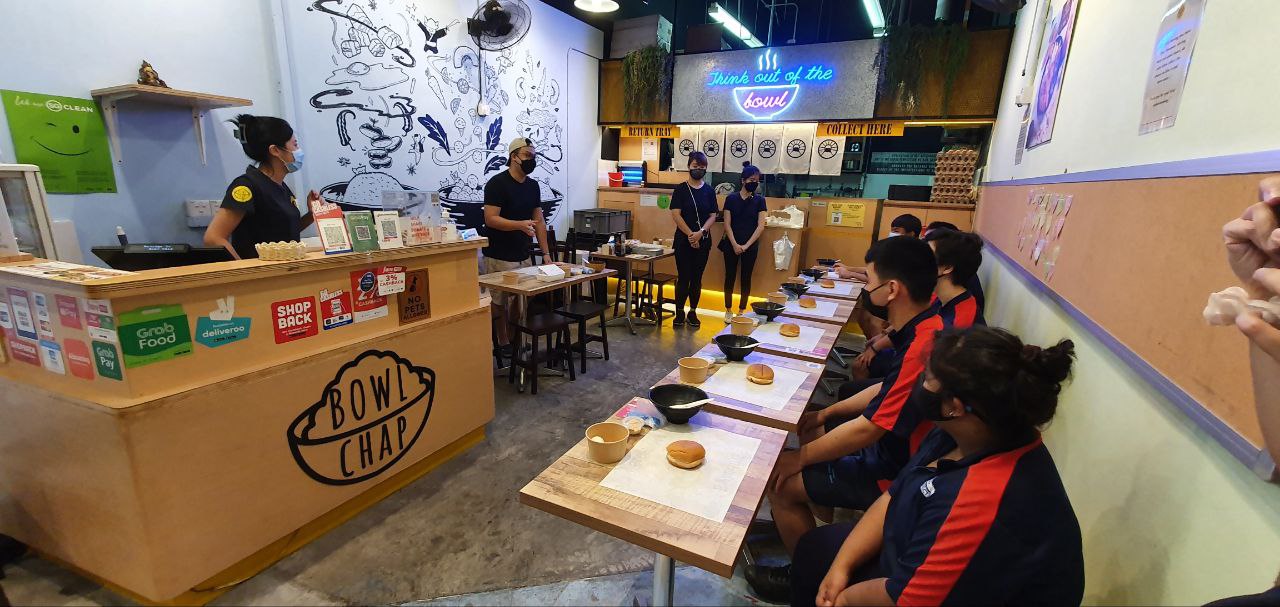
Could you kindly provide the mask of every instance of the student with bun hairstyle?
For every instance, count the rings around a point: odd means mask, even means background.
[[[732,305],[735,274],[740,273],[740,293],[737,315],[744,315],[751,284],[751,280],[759,249],[759,238],[763,235],[767,210],[764,196],[756,192],[761,182],[762,176],[760,169],[748,162],[743,162],[740,189],[727,195],[723,210],[723,219],[726,225],[724,237],[720,240],[719,247],[724,255],[725,267],[724,299],[725,309],[724,322],[729,323],[733,319]]]
[[[243,151],[255,163],[248,166],[244,174],[234,179],[228,186],[219,210],[205,231],[204,242],[205,246],[224,247],[237,259],[257,258],[255,245],[259,243],[300,240],[301,231],[313,222],[310,210],[304,215],[299,212],[293,192],[284,182],[285,176],[300,169],[303,162],[303,153],[289,123],[280,118],[242,114],[231,121],[236,127],[235,136],[241,142]],[[311,190],[307,201],[319,200],[319,194]]]
[[[1068,379],[1074,356],[1072,342],[1066,340],[1046,349],[1022,343],[1015,335],[999,329],[977,326],[967,329],[942,331],[935,339],[931,359],[908,405],[936,425],[893,483],[856,524],[830,525],[814,530],[799,540],[792,570],[792,604],[821,606],[853,604],[897,605],[1016,604],[1077,605],[1083,600],[1084,576],[1081,530],[1055,465],[1040,436],[1040,429],[1054,417],[1062,384]]]

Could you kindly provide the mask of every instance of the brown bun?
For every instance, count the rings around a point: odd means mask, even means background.
[[[824,279],[819,281],[819,287],[830,289],[835,287],[835,281],[830,279]]]
[[[767,385],[773,383],[774,379],[774,371],[767,365],[760,363],[754,363],[748,366],[746,373],[747,378],[750,382],[762,385]]]
[[[801,331],[800,326],[794,323],[783,323],[779,329],[779,334],[785,337],[798,337]]]
[[[799,298],[798,304],[800,308],[816,308],[817,304],[816,300],[812,297],[807,296],[803,296]]]
[[[790,277],[785,280],[786,283],[795,284],[805,284],[804,278],[796,276],[798,277]]]
[[[688,440],[678,440],[669,444],[667,448],[667,460],[674,466],[685,469],[691,469],[696,468],[702,464],[705,458],[705,449],[699,442]]]

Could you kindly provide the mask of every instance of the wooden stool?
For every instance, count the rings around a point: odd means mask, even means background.
[[[531,337],[532,347],[527,356],[518,346],[513,353],[509,373],[509,382],[516,383],[516,368],[523,368],[530,376],[531,394],[537,394],[538,386],[538,364],[544,359],[548,364],[548,368],[552,368],[551,364],[564,358],[568,360],[567,371],[571,381],[576,380],[572,358],[572,352],[569,348],[569,322],[565,317],[555,313],[531,314],[522,324],[512,323],[511,328],[519,334],[525,334]],[[546,340],[546,354],[540,352],[538,341],[540,337]],[[523,338],[514,341],[518,344],[523,343]],[[552,343],[552,336],[556,337],[556,344]],[[523,390],[523,384],[518,389]]]

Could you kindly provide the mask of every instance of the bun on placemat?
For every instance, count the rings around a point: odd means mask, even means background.
[[[688,469],[696,468],[702,464],[706,455],[704,447],[698,442],[690,440],[677,440],[667,445],[667,458],[670,464],[679,468]]]
[[[779,328],[779,334],[784,337],[798,337],[801,331],[800,326],[794,323],[784,323]]]
[[[799,307],[804,308],[816,308],[817,304],[816,300],[812,297],[806,296],[800,296],[798,303]]]
[[[749,365],[746,372],[746,376],[749,381],[756,384],[765,385],[773,383],[774,379],[774,371],[767,365],[760,363],[754,363]]]
[[[835,287],[835,281],[830,279],[823,279],[819,281],[819,286],[826,289],[830,289]]]
[[[785,280],[785,283],[792,284],[800,284],[802,285],[806,283],[805,279],[802,277],[797,276],[793,277],[790,277]]]

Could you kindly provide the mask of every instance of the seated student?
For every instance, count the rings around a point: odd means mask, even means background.
[[[954,231],[961,231],[956,225],[949,222],[939,221],[935,221],[929,223],[925,228],[922,238],[927,239],[930,234],[936,230],[942,229]]]
[[[891,229],[887,238],[906,236],[912,239],[919,239],[923,225],[917,216],[906,214],[894,218],[891,223]],[[863,300],[859,299],[855,308],[854,319],[864,336],[879,335],[884,329],[883,321],[875,317],[866,307]],[[865,268],[860,272],[855,269],[837,267],[836,272],[840,277],[854,279],[866,282]]]
[[[891,223],[891,229],[888,237],[905,236],[915,239],[921,238],[922,227],[922,223],[920,219],[914,215],[908,213],[895,217]]]
[[[773,517],[783,541],[790,552],[799,537],[814,527],[812,503],[820,506],[864,509],[878,497],[884,488],[879,481],[893,479],[909,457],[912,442],[923,420],[905,404],[928,357],[934,334],[943,327],[928,301],[936,284],[937,266],[929,247],[917,239],[895,238],[877,242],[868,254],[870,282],[864,296],[871,305],[886,307],[889,323],[896,328],[892,338],[898,355],[891,373],[884,380],[882,389],[855,414],[861,415],[796,450],[782,453],[776,466],[770,494]]]
[[[1084,594],[1084,570],[1080,527],[1050,453],[1042,442],[1038,430],[1053,418],[1061,385],[1070,374],[1074,345],[1068,340],[1046,349],[1024,344],[1015,336],[997,328],[975,327],[965,330],[946,330],[936,337],[929,367],[909,405],[936,425],[892,485],[856,524],[826,525],[800,539],[792,568],[792,605],[1079,605]]]

